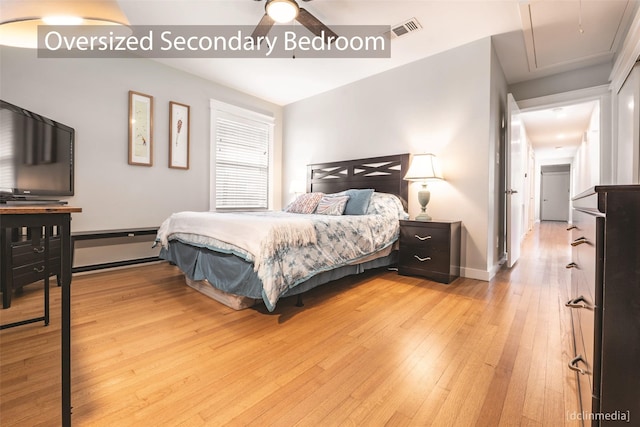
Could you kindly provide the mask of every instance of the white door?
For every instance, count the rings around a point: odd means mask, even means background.
[[[570,183],[569,172],[543,172],[541,182],[541,194],[542,198],[541,205],[541,220],[556,221],[568,221],[570,190]]]
[[[523,125],[520,116],[520,111],[512,95],[508,93],[507,132],[506,151],[505,155],[506,161],[506,233],[507,267],[512,267],[516,262],[520,255],[522,228],[522,205],[523,183],[524,179],[522,155],[525,147]]]

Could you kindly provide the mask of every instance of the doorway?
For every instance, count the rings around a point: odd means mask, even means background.
[[[564,94],[518,102],[522,111],[521,116],[534,154],[535,172],[532,176],[533,193],[528,207],[534,209],[534,221],[571,221],[571,212],[569,208],[570,197],[606,180],[610,173],[610,167],[606,166],[606,158],[601,158],[602,137],[611,131],[609,118],[611,114],[608,92],[603,88],[590,90],[583,90],[578,93]],[[548,179],[559,181],[562,191],[558,190],[559,194],[543,195],[542,173],[565,172],[559,176],[547,176]],[[567,199],[566,204],[557,202],[545,203],[551,207],[562,206],[561,212],[555,212],[543,207],[545,198],[548,200],[562,197]],[[557,188],[547,183],[546,190]],[[568,191],[566,181],[570,181]]]
[[[563,165],[549,165],[541,167],[541,186],[540,209],[540,221],[560,221],[567,222],[569,218],[570,204],[570,165],[567,164]]]

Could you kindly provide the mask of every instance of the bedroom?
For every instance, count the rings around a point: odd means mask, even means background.
[[[203,211],[209,209],[209,103],[212,99],[252,108],[273,116],[276,122],[273,207],[283,206],[293,197],[288,191],[290,181],[298,179],[307,163],[429,150],[438,153],[446,167],[447,181],[434,193],[430,208],[435,216],[448,217],[448,206],[458,207],[467,232],[464,242],[463,268],[465,277],[487,280],[496,273],[501,258],[496,248],[497,204],[493,180],[497,179],[495,165],[488,160],[494,158],[496,146],[477,141],[496,141],[497,125],[494,120],[500,99],[506,96],[507,85],[500,73],[494,73],[500,64],[493,52],[491,37],[471,41],[407,65],[302,101],[283,106],[148,60],[114,59],[93,59],[37,60],[32,51],[2,47],[2,98],[75,126],[78,137],[76,195],[68,202],[83,207],[83,214],[73,216],[73,226],[76,231],[155,226],[175,210]],[[129,166],[126,161],[127,94],[129,89],[152,94],[156,99],[154,167],[149,168]],[[191,145],[191,168],[187,171],[169,169],[166,146],[169,100],[191,105],[192,141],[202,141]],[[548,92],[548,88],[582,89],[608,83],[609,69],[604,75],[599,67],[591,67],[582,73],[567,74],[521,86],[533,98],[560,91]],[[402,19],[411,12],[402,10]],[[432,146],[421,146],[427,139]]]

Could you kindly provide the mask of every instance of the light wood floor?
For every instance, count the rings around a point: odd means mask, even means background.
[[[280,301],[274,314],[262,309],[236,312],[186,287],[179,271],[165,263],[74,277],[72,288],[72,418],[74,426],[195,426],[242,425],[319,426],[345,425],[368,426],[570,425],[570,414],[577,410],[574,377],[566,367],[571,352],[569,315],[562,303],[567,300],[569,245],[564,223],[544,223],[527,236],[522,257],[514,269],[502,271],[490,283],[462,278],[447,286],[382,270],[338,281],[307,293],[304,309],[294,307],[295,298]],[[0,425],[5,426],[60,425],[59,288],[52,290],[52,324],[47,327],[36,324],[1,331]],[[12,309],[0,310],[2,324],[38,312],[41,301],[40,284],[27,286],[25,295],[14,299]]]

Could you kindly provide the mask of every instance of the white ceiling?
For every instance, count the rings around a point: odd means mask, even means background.
[[[166,64],[281,105],[286,105],[407,63],[493,35],[497,54],[509,84],[546,76],[590,65],[612,62],[623,40],[640,0],[385,0],[317,0],[298,3],[330,27],[341,25],[395,25],[416,17],[423,29],[392,41],[390,59],[157,59]],[[256,25],[264,13],[264,1],[242,0],[118,0],[131,25]],[[576,129],[588,122],[589,108],[575,108],[567,112],[564,134],[581,134],[586,128]],[[529,118],[526,130],[535,145],[542,144],[543,131],[534,128],[547,126],[538,119]]]

